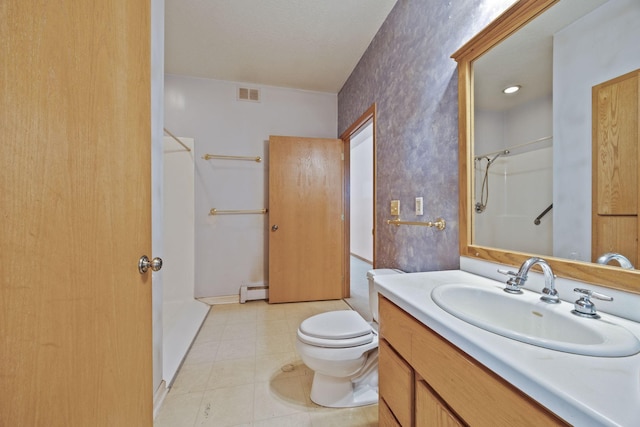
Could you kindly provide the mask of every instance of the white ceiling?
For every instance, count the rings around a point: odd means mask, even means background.
[[[600,6],[608,0],[563,0],[519,30],[474,62],[474,102],[477,108],[487,110],[502,111],[544,96],[552,94],[553,35],[568,25]],[[514,95],[504,95],[501,90],[510,85],[521,85],[522,89]]]
[[[397,0],[165,0],[165,73],[248,83],[336,93],[340,90]]]

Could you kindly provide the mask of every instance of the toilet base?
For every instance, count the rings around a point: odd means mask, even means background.
[[[316,404],[327,407],[340,408],[363,406],[378,403],[378,395],[377,380],[374,385],[367,382],[355,383],[349,378],[339,378],[321,374],[316,372],[314,375],[310,398]]]
[[[311,391],[311,400],[319,405],[328,407],[341,408],[363,406],[378,403],[378,348],[370,352],[364,365],[357,376],[345,377],[335,377],[315,372]]]

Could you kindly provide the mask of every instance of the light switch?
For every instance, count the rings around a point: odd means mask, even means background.
[[[416,197],[415,200],[415,212],[416,216],[420,216],[423,215],[423,197]]]
[[[399,216],[400,214],[400,201],[398,200],[393,200],[391,201],[390,210],[390,215],[395,216]]]

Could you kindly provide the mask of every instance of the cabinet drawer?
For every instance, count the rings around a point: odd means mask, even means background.
[[[463,427],[464,425],[447,407],[431,390],[425,382],[416,378],[416,427]]]
[[[393,413],[400,424],[407,427],[412,425],[413,403],[413,393],[414,379],[413,370],[410,365],[399,356],[395,352],[383,338],[379,343],[379,393]]]
[[[423,333],[413,335],[413,354],[412,365],[415,370],[429,385],[456,413],[463,420],[475,426],[533,426],[566,425],[563,421],[494,373],[483,366],[428,328],[423,326]]]
[[[379,399],[379,419],[378,423],[379,427],[402,427],[395,418],[393,414],[383,399]]]
[[[416,322],[414,318],[407,314],[385,298],[379,295],[379,327],[380,335],[406,360],[411,364],[411,337],[416,326]]]

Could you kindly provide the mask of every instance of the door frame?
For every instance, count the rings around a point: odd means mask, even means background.
[[[350,298],[350,145],[351,137],[370,121],[373,127],[373,237],[373,268],[376,268],[376,235],[377,215],[376,211],[377,199],[377,170],[376,137],[377,127],[376,122],[377,110],[376,103],[373,103],[366,111],[341,134],[340,138],[343,142],[344,161],[343,164],[344,188],[344,198],[343,202],[344,210],[344,238],[343,259],[344,265],[343,298]]]

